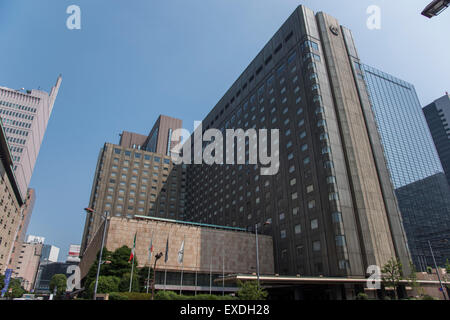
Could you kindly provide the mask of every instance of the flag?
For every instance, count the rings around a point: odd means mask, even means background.
[[[134,260],[135,251],[136,241],[136,237],[137,233],[135,233],[133,247],[131,251],[130,258],[129,256],[129,260],[128,262],[132,261],[133,258]]]
[[[149,252],[149,262],[151,262],[153,250],[153,245],[152,243],[153,239],[153,235],[150,243]]]
[[[165,261],[163,262],[167,263],[168,259],[169,247],[169,237],[167,237],[166,246],[165,257]]]
[[[178,263],[181,264],[183,263],[184,253],[184,239],[181,245],[180,249],[178,253]]]

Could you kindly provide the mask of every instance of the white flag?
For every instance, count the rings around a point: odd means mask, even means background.
[[[181,264],[183,263],[184,253],[184,239],[181,245],[180,249],[178,253],[178,263]]]

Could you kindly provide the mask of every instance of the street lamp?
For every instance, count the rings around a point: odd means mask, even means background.
[[[161,252],[155,255],[155,257],[154,268],[152,284],[152,300],[154,300],[154,291],[156,276],[156,266],[157,262],[163,255],[163,253]]]
[[[256,247],[256,258],[257,276],[257,284],[258,290],[260,287],[260,277],[259,258],[259,253],[258,234],[258,224],[255,224],[255,229]],[[270,222],[268,219],[263,225],[263,227],[270,224]]]
[[[423,10],[422,14],[426,17],[431,18],[438,15],[448,7],[450,6],[450,0],[434,0]]]
[[[100,255],[99,255],[96,279],[94,290],[94,294],[93,299],[96,300],[98,284],[100,269],[100,268],[102,264],[102,256],[107,226],[108,217],[109,213],[108,211],[104,211],[106,212],[101,216],[103,217],[105,222],[104,224],[104,228],[102,238],[102,242],[100,250]],[[92,214],[99,214],[99,213],[90,208],[86,208],[84,209],[87,213]]]
[[[441,278],[439,272],[437,264],[435,258],[433,250],[431,245],[431,241],[429,240],[428,239],[428,243],[432,257],[433,261],[436,271],[442,292],[443,296],[444,296],[444,300],[447,300],[447,297],[445,293]],[[443,239],[439,241],[448,243],[448,241],[447,239]]]

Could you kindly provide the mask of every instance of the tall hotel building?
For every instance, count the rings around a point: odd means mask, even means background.
[[[25,93],[4,87],[0,87],[0,116],[1,116],[14,163],[14,170],[21,194],[25,199],[27,191],[47,126],[62,80],[61,76],[59,76],[55,85],[49,93],[39,90],[29,90]]]
[[[102,214],[107,211],[111,217],[120,217],[132,219],[136,216],[147,216],[183,220],[185,216],[186,171],[184,166],[175,166],[167,152],[170,148],[171,133],[182,126],[182,121],[161,115],[148,136],[124,131],[121,135],[120,144],[107,143],[101,148],[97,164],[89,206],[99,214],[91,213],[87,214],[80,252],[82,256],[93,237],[102,225],[103,221]],[[163,153],[154,153],[159,150]]]
[[[398,256],[408,273],[409,252],[401,219],[361,70],[361,65],[350,30],[340,25],[336,19],[324,13],[316,13],[303,6],[299,6],[252,62],[203,121],[201,129],[217,128],[223,132],[227,129],[279,129],[279,151],[280,165],[278,174],[271,176],[260,175],[259,165],[188,165],[188,181],[187,218],[198,222],[241,227],[258,227],[259,231],[273,236],[275,267],[275,273],[293,275],[365,277],[368,265],[382,266],[390,259]]]
[[[374,113],[395,191],[397,197],[412,258],[418,270],[425,271],[427,266],[433,265],[433,261],[428,244],[429,239],[435,248],[435,252],[437,263],[444,266],[446,258],[450,258],[450,249],[448,244],[441,245],[439,241],[450,235],[450,188],[447,182],[420,103],[413,85],[386,73],[369,66],[363,64],[364,77],[366,81]]]

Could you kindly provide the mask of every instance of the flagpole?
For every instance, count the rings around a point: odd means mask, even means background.
[[[211,296],[212,288],[212,257],[211,255],[210,262],[210,294]]]
[[[222,245],[223,250],[222,255],[223,256],[222,263],[222,279],[223,277],[222,286],[222,295],[224,296],[224,269],[225,261],[224,256],[225,258],[224,253],[225,253],[224,248],[224,243],[226,242],[223,242],[223,247]]]
[[[132,267],[131,272],[130,279],[129,292],[131,292],[132,284],[133,275],[134,267],[134,256],[136,255],[133,255],[132,263]]]
[[[183,278],[184,262],[184,253],[185,239],[185,235],[183,240],[182,247],[183,245],[182,250],[181,256],[182,262],[181,260],[182,266],[181,274],[180,289],[180,296],[182,293]]]
[[[132,259],[132,266],[130,278],[129,291],[130,292],[131,292],[132,284],[133,275],[134,267],[135,251],[136,243],[137,233],[137,231],[135,235],[134,242],[132,252],[133,256]]]
[[[166,244],[165,261],[165,270],[164,287],[164,291],[166,290],[166,286],[167,272],[168,252],[169,254],[169,240],[170,232],[169,230],[169,234],[167,238]]]
[[[167,267],[165,264],[165,270],[164,285],[164,291],[166,291],[166,281],[167,271]]]
[[[148,294],[149,288],[150,274],[151,266],[151,262],[153,246],[152,241],[153,243],[153,233],[152,231],[152,235],[150,247],[149,261],[149,265],[148,269],[149,268],[148,272],[147,283],[146,293]]]

